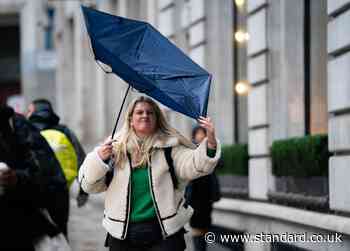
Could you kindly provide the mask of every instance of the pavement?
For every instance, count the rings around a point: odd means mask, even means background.
[[[76,198],[78,190],[78,184],[74,183],[71,188],[70,217],[68,227],[68,236],[70,245],[73,251],[107,251],[108,249],[104,248],[104,241],[106,236],[106,232],[102,226],[103,208],[104,195],[102,194],[90,195],[88,202],[83,207],[79,208],[77,206]]]

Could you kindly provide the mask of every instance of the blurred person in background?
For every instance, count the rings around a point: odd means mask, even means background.
[[[27,116],[29,120],[41,133],[50,145],[56,156],[59,162],[67,183],[67,190],[68,198],[64,192],[56,199],[56,203],[54,203],[55,213],[52,217],[57,220],[55,221],[59,226],[63,233],[67,236],[67,229],[69,214],[69,188],[77,176],[79,166],[81,165],[86,155],[83,148],[74,133],[67,127],[64,125],[58,123],[60,119],[54,111],[50,102],[45,99],[36,99],[29,106]],[[80,187],[77,198],[77,203],[78,207],[82,207],[88,201],[88,194],[84,192]]]
[[[13,125],[19,137],[25,141],[29,148],[35,162],[39,166],[41,175],[45,177],[43,186],[44,190],[42,200],[45,204],[45,207],[52,219],[57,225],[61,232],[67,237],[65,225],[62,226],[61,222],[66,222],[68,217],[64,210],[57,210],[63,207],[59,204],[67,204],[69,200],[69,193],[66,180],[63,172],[55,154],[46,140],[40,133],[40,131],[31,124],[23,115],[15,114],[14,116]]]
[[[204,236],[208,231],[211,226],[212,221],[211,216],[213,205],[214,202],[218,201],[221,197],[220,189],[218,180],[216,175],[214,172],[208,175],[203,176],[190,182],[186,189],[186,201],[194,210],[193,214],[190,221],[190,225],[192,229],[192,237],[195,251],[205,251],[207,245]],[[192,131],[192,139],[194,143],[198,146],[207,136],[206,129],[200,126],[196,126]],[[215,170],[223,165],[222,160],[220,159],[215,169]]]
[[[34,251],[34,243],[41,238],[47,235],[52,237],[58,234],[60,230],[41,212],[46,206],[46,184],[50,183],[50,177],[44,174],[40,168],[27,140],[30,136],[24,124],[31,126],[23,117],[17,117],[12,108],[4,105],[0,105],[0,202],[0,223],[1,233],[0,250],[13,250]]]

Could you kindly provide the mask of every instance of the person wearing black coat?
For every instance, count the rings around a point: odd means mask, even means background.
[[[205,251],[207,246],[205,241],[204,236],[208,231],[211,226],[212,221],[211,216],[212,211],[213,207],[213,203],[219,200],[221,196],[219,184],[218,180],[215,173],[214,173],[201,177],[190,182],[186,189],[186,202],[195,210],[190,220],[190,225],[192,229],[192,236],[194,248],[195,251]],[[206,130],[200,126],[196,126],[192,131],[192,138],[193,142],[197,145],[201,143],[206,136]],[[216,169],[223,165],[222,159],[220,159],[215,169]]]
[[[55,193],[62,190],[62,189],[67,190],[66,181],[63,173],[53,151],[50,146],[45,139],[40,133],[40,131],[36,128],[22,115],[18,114],[14,114],[13,119],[13,126],[18,136],[21,140],[27,144],[31,152],[36,163],[39,165],[41,173],[47,178],[46,180],[48,183],[44,185],[45,187],[45,192],[48,194]]]
[[[46,183],[44,185],[43,200],[45,203],[45,207],[53,221],[57,224],[58,229],[67,237],[67,224],[69,216],[69,192],[64,174],[56,157],[50,146],[37,128],[32,125],[24,116],[17,114],[14,117],[14,126],[21,138],[25,140],[30,149],[35,160],[40,168],[41,173],[45,178]]]
[[[0,225],[1,233],[0,250],[13,250],[34,251],[34,244],[37,240],[46,235],[54,236],[60,232],[41,211],[45,208],[45,192],[49,177],[43,174],[27,141],[26,142],[25,132],[16,127],[17,119],[12,108],[0,104],[0,161],[3,168],[0,173],[0,185],[1,189],[0,200]]]

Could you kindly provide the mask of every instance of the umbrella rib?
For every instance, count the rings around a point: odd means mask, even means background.
[[[148,29],[146,28],[144,28],[143,36],[140,42],[139,43],[136,48],[136,52],[135,54],[138,59],[139,52],[142,45],[143,47],[145,36],[145,35]]]
[[[185,87],[187,86],[184,85],[184,81],[182,77],[180,83],[183,88],[186,92],[191,94],[191,98],[193,95],[193,91]],[[191,106],[188,108],[190,109],[192,113],[196,113],[196,111],[192,109],[194,108]]]

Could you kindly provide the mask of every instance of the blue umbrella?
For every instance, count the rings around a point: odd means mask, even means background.
[[[96,61],[110,66],[113,72],[129,84],[128,91],[131,86],[139,91],[148,95],[168,107],[174,110],[190,117],[196,119],[200,116],[206,116],[211,79],[211,75],[206,71],[194,62],[172,43],[149,24],[145,22],[128,19],[106,13],[82,6],[85,22]],[[118,115],[117,124],[120,116],[121,108]],[[116,124],[112,134],[114,135]],[[122,107],[125,101],[125,96],[122,105]]]

